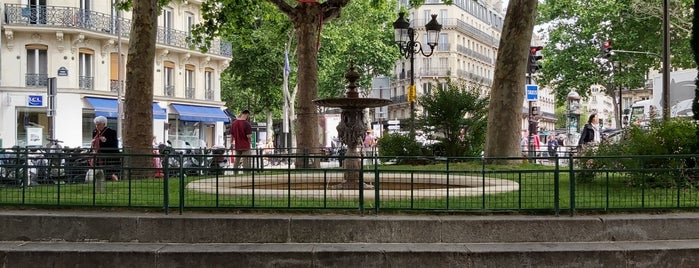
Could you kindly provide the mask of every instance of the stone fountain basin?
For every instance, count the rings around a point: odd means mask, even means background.
[[[268,175],[240,175],[198,180],[188,183],[187,189],[203,193],[229,195],[251,195],[269,197],[285,197],[289,196],[307,198],[359,198],[359,190],[338,190],[330,189],[332,185],[343,183],[343,172],[329,172],[327,173],[315,173],[293,174],[290,179],[288,174]],[[378,190],[381,200],[415,198],[436,198],[466,196],[477,196],[485,194],[494,194],[515,191],[519,189],[518,183],[509,180],[450,174],[448,178],[449,187],[447,190],[447,174],[381,173],[380,183],[394,183],[432,185],[431,187],[409,190],[384,189]],[[377,190],[364,190],[364,200],[374,200]],[[375,173],[371,172],[364,172],[364,182],[373,184]],[[279,189],[279,185],[288,185],[292,183],[292,190],[284,189]],[[325,187],[310,187],[311,184],[325,185]],[[307,189],[303,189],[304,185],[309,185]]]

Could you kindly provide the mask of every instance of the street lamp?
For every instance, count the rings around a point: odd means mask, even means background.
[[[578,145],[573,143],[578,141],[573,138],[577,138],[578,127],[580,114],[579,106],[579,102],[581,98],[579,94],[575,90],[571,90],[567,96],[568,107],[567,112],[568,112],[566,125],[567,139],[569,144]]]
[[[437,14],[432,14],[431,19],[425,26],[427,33],[427,45],[431,48],[426,54],[420,42],[415,41],[416,35],[415,30],[411,27],[409,22],[404,17],[405,13],[400,11],[399,17],[393,24],[395,35],[395,41],[399,48],[400,52],[406,59],[410,59],[410,66],[411,70],[410,79],[410,85],[408,88],[407,98],[410,103],[410,132],[413,137],[415,133],[414,120],[414,106],[417,96],[415,84],[414,59],[414,55],[419,53],[426,57],[432,56],[435,47],[438,45],[439,34],[443,26],[436,21]]]

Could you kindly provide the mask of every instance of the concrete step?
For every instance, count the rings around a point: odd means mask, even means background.
[[[699,240],[666,240],[658,241],[576,242],[520,243],[326,243],[268,243],[264,244],[250,243],[185,243],[57,242],[0,242],[0,267],[412,267],[611,267],[696,267],[699,263]]]
[[[184,215],[165,215],[161,213],[117,212],[112,211],[18,210],[14,211],[0,211],[0,241],[134,242],[147,243],[464,243],[565,242],[594,242],[676,240],[699,239],[699,213],[598,215],[594,216],[467,216],[383,215],[375,216],[341,215],[222,214],[202,213],[188,213]]]

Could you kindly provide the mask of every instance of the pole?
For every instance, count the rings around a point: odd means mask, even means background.
[[[408,30],[410,41],[407,45],[406,49],[410,55],[410,69],[411,67],[410,88],[415,87],[415,83],[414,60],[414,56],[415,52],[414,49],[415,41],[414,30],[411,26]],[[415,119],[414,108],[414,100],[410,99],[410,135],[414,140],[415,134],[415,127],[414,123]]]
[[[663,3],[663,82],[662,100],[663,112],[663,120],[669,119],[670,115],[670,109],[669,104],[670,92],[670,43],[669,32],[670,34],[669,25],[669,0],[664,0]]]
[[[530,158],[529,162],[532,163],[532,159],[535,155],[534,148],[533,140],[534,142],[534,134],[532,130],[533,118],[532,105],[532,101],[528,101],[528,123],[527,127],[528,131],[528,147],[527,145],[528,151],[528,155]],[[527,75],[527,83],[528,85],[532,83],[532,73],[530,68],[528,68]]]
[[[123,132],[123,114],[124,110],[122,96],[123,98],[123,75],[121,45],[121,11],[117,10],[116,30],[117,38],[117,55],[118,77],[117,81],[118,85],[117,92],[117,107],[118,111],[117,126],[118,141],[122,142]]]

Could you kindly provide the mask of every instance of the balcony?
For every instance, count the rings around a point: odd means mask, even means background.
[[[25,79],[27,88],[28,87],[47,87],[48,78],[48,74],[25,74]]]
[[[53,6],[36,6],[28,7],[27,5],[11,4],[5,4],[5,26],[28,26],[34,28],[64,28],[75,29],[78,31],[90,31],[102,34],[110,34],[116,36],[117,26],[120,27],[122,37],[129,38],[132,23],[131,20],[122,18],[118,20],[110,14],[95,12],[73,7]],[[157,43],[184,49],[191,50],[189,41],[187,43],[188,32],[158,27],[157,32]],[[227,57],[232,57],[232,46],[230,42],[225,42],[218,39],[212,39],[210,48],[207,53]]]
[[[94,77],[84,76],[79,76],[79,88],[83,90],[93,90],[94,88]]]
[[[174,85],[166,85],[164,88],[165,96],[172,97],[174,97]]]
[[[392,100],[393,104],[403,103],[407,102],[407,95],[401,95],[397,96],[391,97],[391,102]]]
[[[110,80],[110,91],[113,92],[118,92],[120,85],[119,80]]]
[[[214,100],[214,91],[210,89],[207,89],[205,92],[205,99],[208,100]]]
[[[193,87],[186,87],[185,90],[185,97],[188,99],[194,99],[195,93],[195,88]]]

